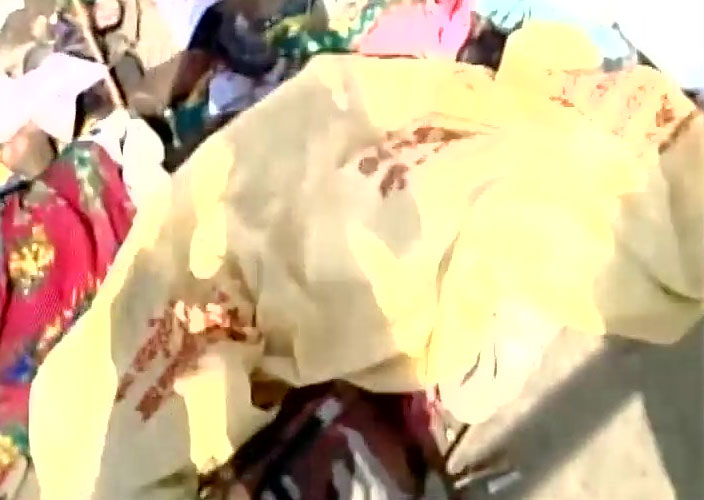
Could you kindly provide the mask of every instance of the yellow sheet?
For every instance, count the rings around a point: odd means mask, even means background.
[[[649,67],[605,76],[597,70],[598,54],[578,33],[557,25],[535,23],[513,34],[504,61],[495,79],[481,68],[433,60],[379,60],[353,56],[319,56],[300,74],[206,142],[139,216],[93,306],[42,365],[32,391],[30,439],[43,499],[194,499],[195,474],[225,460],[231,451],[272,417],[251,407],[249,378],[254,371],[300,385],[342,377],[377,391],[400,391],[440,384],[452,411],[469,422],[487,418],[505,395],[515,393],[523,379],[509,375],[522,361],[506,363],[507,377],[462,385],[480,352],[499,338],[538,352],[564,326],[593,334],[614,333],[663,343],[675,340],[702,314],[704,170],[704,118],[669,80]]]

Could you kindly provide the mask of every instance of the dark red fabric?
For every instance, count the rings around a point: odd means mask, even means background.
[[[438,500],[454,498],[454,494],[446,487],[443,460],[429,429],[431,419],[426,397],[423,393],[399,394],[373,394],[341,381],[328,384],[292,390],[285,398],[275,421],[240,448],[230,464],[202,481],[202,498],[237,500],[264,498],[281,500],[299,498],[309,500],[336,498],[350,498],[352,489],[364,495],[384,494],[383,498],[433,498]],[[318,416],[331,408],[340,410],[326,425]]]

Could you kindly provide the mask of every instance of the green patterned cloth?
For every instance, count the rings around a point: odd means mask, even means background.
[[[367,33],[384,11],[398,0],[371,0],[364,5],[351,23],[345,34],[333,29],[316,31],[307,29],[310,19],[310,14],[306,13],[287,17],[276,24],[266,32],[266,37],[278,50],[281,56],[305,60],[319,53],[335,53],[351,51],[360,37]]]

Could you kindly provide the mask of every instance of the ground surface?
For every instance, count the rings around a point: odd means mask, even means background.
[[[704,395],[701,390],[704,374],[704,329],[700,326],[681,342],[672,346],[654,346],[617,339],[598,339],[576,334],[567,334],[557,340],[547,353],[541,368],[530,380],[521,398],[503,410],[492,421],[468,434],[458,454],[466,459],[495,442],[505,443],[523,477],[522,481],[496,495],[487,495],[484,488],[475,489],[470,499],[599,500],[704,500]]]

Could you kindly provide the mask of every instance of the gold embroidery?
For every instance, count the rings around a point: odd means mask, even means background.
[[[8,264],[9,275],[13,283],[24,296],[29,295],[43,279],[54,260],[55,254],[54,248],[48,240],[43,226],[37,226],[32,229],[32,236],[20,243],[19,248],[10,252]]]
[[[145,422],[149,420],[160,407],[173,393],[173,386],[176,379],[198,368],[198,360],[206,351],[208,345],[225,340],[233,340],[248,343],[261,343],[261,334],[253,325],[254,319],[247,320],[247,314],[243,318],[239,307],[232,304],[228,295],[220,291],[214,291],[215,300],[199,304],[188,305],[183,301],[169,301],[161,317],[149,319],[147,324],[151,334],[137,352],[131,364],[119,381],[115,399],[115,403],[123,401],[139,375],[145,373],[158,357],[167,364],[165,368],[156,380],[141,397],[135,408]]]
[[[1,471],[10,466],[17,458],[20,454],[19,450],[13,441],[11,437],[4,435],[0,435],[0,471]]]
[[[433,126],[422,121],[404,130],[394,131],[388,131],[382,141],[375,145],[363,148],[347,162],[340,166],[356,165],[358,171],[366,177],[373,177],[381,170],[379,189],[381,196],[386,199],[392,191],[402,191],[407,187],[408,181],[406,177],[412,166],[419,166],[424,164],[430,155],[437,154],[454,142],[463,139],[472,137],[484,133],[480,131],[458,130],[441,126]]]

